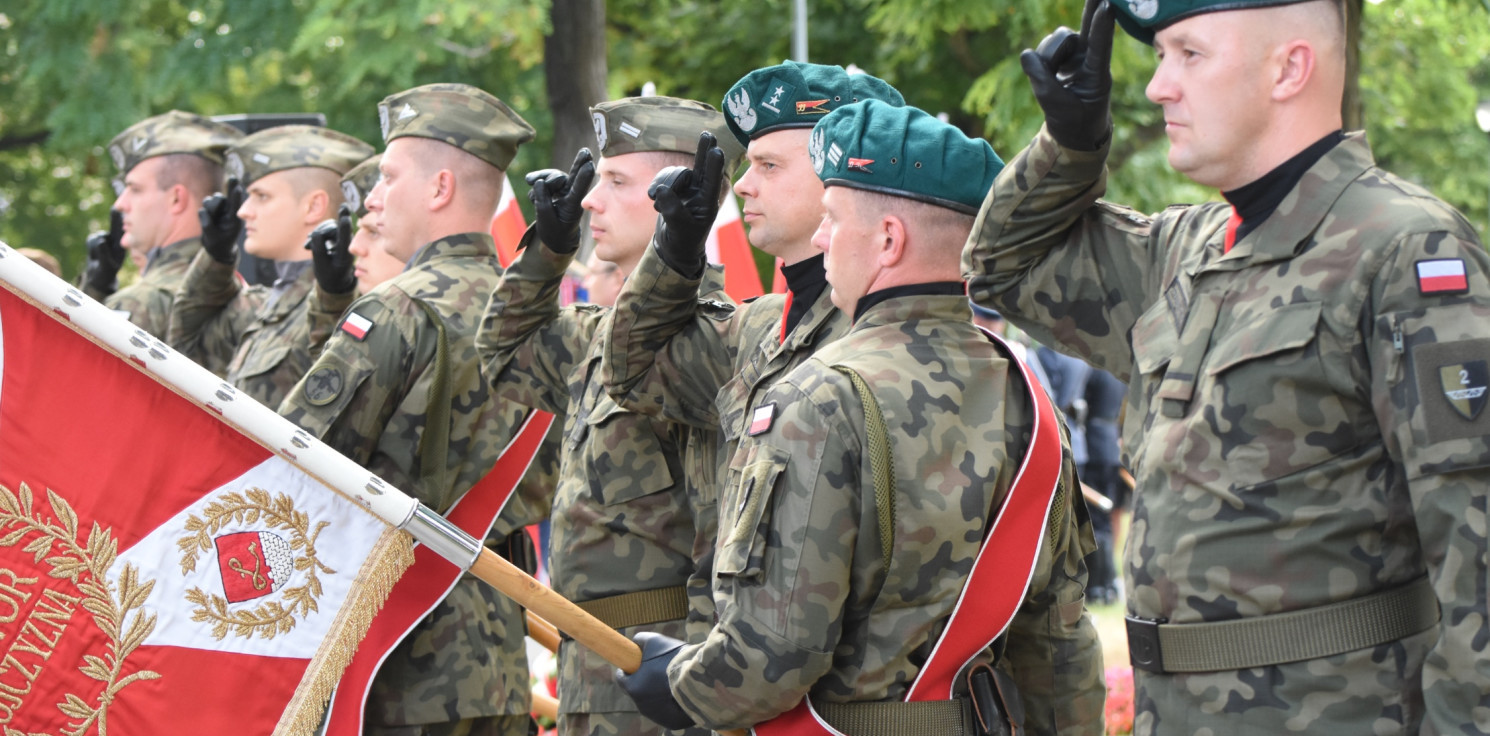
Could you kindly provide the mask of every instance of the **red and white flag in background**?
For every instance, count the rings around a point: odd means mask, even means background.
[[[508,267],[516,258],[518,245],[527,227],[525,219],[515,195],[508,176],[504,171],[503,180],[503,188],[497,210],[490,224],[490,233],[494,239],[499,260],[503,268]]]
[[[731,193],[724,200],[705,246],[710,263],[723,265],[725,269],[725,291],[737,302],[763,295],[763,290],[751,247],[748,242],[735,194]]]
[[[356,643],[411,558],[409,537],[230,425],[203,404],[233,416],[248,407],[284,432],[283,454],[301,453],[299,463],[328,450],[242,395],[57,280],[55,301],[38,301],[37,290],[16,285],[28,279],[53,279],[0,242],[0,662],[0,725],[7,733],[196,735],[310,733]],[[163,384],[155,364],[195,372],[207,385]]]

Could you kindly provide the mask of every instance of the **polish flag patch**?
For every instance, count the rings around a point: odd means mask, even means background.
[[[747,435],[754,436],[761,434],[769,430],[773,423],[775,410],[775,403],[760,406],[754,411],[751,423],[747,431]]]
[[[1463,259],[1438,259],[1415,262],[1419,291],[1422,295],[1466,293],[1468,289],[1466,268]]]
[[[369,331],[373,328],[374,324],[372,321],[361,315],[356,313],[349,313],[342,323],[341,328],[344,332],[350,335],[358,341],[364,340]]]

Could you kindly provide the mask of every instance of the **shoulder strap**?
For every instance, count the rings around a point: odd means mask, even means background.
[[[866,431],[876,510],[884,569],[889,570],[894,546],[895,507],[895,495],[896,487],[893,460],[888,441],[888,431],[878,402],[861,376],[855,370],[843,365],[833,365],[832,368],[848,377],[861,402],[865,416]]]

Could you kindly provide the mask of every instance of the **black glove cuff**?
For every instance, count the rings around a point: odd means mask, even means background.
[[[690,252],[679,252],[685,249],[671,248],[665,246],[664,239],[659,238],[653,240],[653,246],[662,262],[671,269],[686,278],[692,280],[697,280],[701,278],[707,265],[707,259],[701,249],[686,249]],[[660,216],[657,227],[660,234],[665,226]]]
[[[642,660],[637,670],[629,675],[616,670],[617,680],[623,690],[633,699],[642,715],[671,730],[681,730],[694,726],[695,722],[678,704],[672,693],[667,673],[668,667],[684,644],[680,641],[656,633],[642,633],[635,638],[642,650]]]

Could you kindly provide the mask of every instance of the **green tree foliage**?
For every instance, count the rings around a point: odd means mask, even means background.
[[[141,0],[131,3],[99,3],[92,0],[21,0],[0,11],[0,240],[50,249],[75,273],[86,233],[105,224],[113,170],[102,147],[115,133],[139,119],[174,107],[206,113],[320,111],[331,126],[377,143],[376,102],[390,92],[429,81],[460,81],[480,85],[508,101],[538,128],[540,139],[513,163],[513,176],[548,165],[549,116],[540,67],[549,2],[522,0],[256,0]],[[1042,119],[1016,57],[1058,25],[1079,24],[1082,0],[809,0],[811,60],[856,65],[895,84],[914,105],[942,114],[969,133],[986,136],[1003,155],[1012,157],[1038,129]],[[1382,0],[1363,3],[1360,86],[1367,129],[1381,165],[1427,186],[1482,225],[1490,214],[1490,139],[1475,126],[1474,108],[1490,91],[1490,15],[1483,0]],[[718,104],[729,85],[747,70],[789,58],[792,22],[792,1],[609,0],[607,14],[611,97],[638,93],[649,80],[662,92]],[[1114,53],[1114,142],[1109,197],[1147,211],[1217,196],[1169,170],[1160,112],[1143,94],[1154,64],[1152,50],[1121,34]]]

